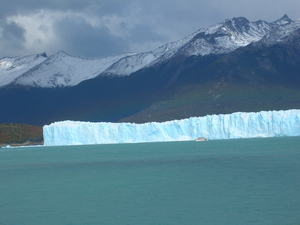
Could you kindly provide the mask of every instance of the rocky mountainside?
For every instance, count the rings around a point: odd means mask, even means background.
[[[44,53],[37,56],[29,56],[32,66],[22,66],[26,72],[21,73],[16,61],[25,61],[26,57],[10,59],[8,65],[8,58],[0,59],[0,65],[1,69],[0,78],[6,82],[1,82],[0,95],[0,123],[22,123],[38,125],[48,124],[55,121],[68,120],[95,121],[123,121],[138,122],[161,121],[213,114],[232,113],[237,111],[254,112],[265,110],[275,110],[300,108],[300,20],[293,21],[285,16],[275,22],[269,23],[263,21],[251,22],[241,17],[228,20],[208,28],[201,29],[179,41],[167,44],[149,52],[129,54],[101,59],[85,59],[72,57],[63,52],[58,53],[48,57]],[[8,74],[14,74],[14,71],[20,71],[18,75],[12,75],[13,79],[8,80]]]
[[[203,28],[192,34],[180,40],[162,46],[152,51],[140,53],[130,53],[111,57],[95,59],[87,59],[70,56],[62,51],[48,57],[45,53],[32,56],[0,59],[0,87],[6,86],[10,84],[22,86],[40,87],[47,88],[74,86],[85,80],[94,78],[98,76],[126,76],[145,68],[162,64],[176,57],[181,56],[185,57],[196,56],[217,55],[226,54],[237,49],[259,41],[269,46],[284,41],[293,32],[300,28],[300,21],[293,21],[285,15],[280,19],[274,22],[270,23],[263,21],[250,22],[246,18],[240,17],[231,19],[207,28]]]

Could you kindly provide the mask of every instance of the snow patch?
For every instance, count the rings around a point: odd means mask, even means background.
[[[6,86],[7,85],[11,83],[17,78],[28,71],[33,67],[43,62],[47,59],[47,55],[44,53],[41,54],[33,55],[22,57],[7,57],[0,59],[0,87]]]

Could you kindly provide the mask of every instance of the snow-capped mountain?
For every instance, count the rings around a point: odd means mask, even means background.
[[[164,45],[152,51],[129,56],[121,59],[106,70],[103,74],[110,74],[122,76],[130,74],[142,68],[151,66],[157,63],[163,62],[175,56],[182,55],[186,57],[193,55],[199,55],[203,56],[213,54],[223,54],[231,52],[240,47],[248,46],[251,43],[259,41],[264,37],[272,32],[274,32],[280,28],[281,32],[278,32],[278,36],[283,35],[282,33],[287,33],[300,28],[300,21],[293,22],[285,15],[280,19],[272,23],[268,23],[263,21],[249,22],[246,18],[240,17],[236,18],[214,25],[210,27],[201,29],[194,33],[178,41]],[[286,32],[286,27],[288,28]]]
[[[62,51],[48,57],[44,54],[19,58],[4,58],[0,59],[0,87],[12,84],[23,86],[43,87],[47,88],[52,87],[59,87],[74,86],[85,80],[94,78],[98,76],[127,76],[141,69],[156,65],[177,56],[181,56],[188,57],[194,55],[198,56],[226,54],[235,50],[253,43],[258,43],[269,46],[286,41],[293,33],[300,29],[300,20],[293,21],[285,15],[282,18],[271,23],[263,21],[250,22],[246,18],[240,17],[231,19],[209,27],[201,29],[194,33],[180,40],[162,46],[152,51],[140,53],[130,53],[111,57],[96,59],[88,59],[73,57],[68,55]]]
[[[41,63],[47,59],[47,56],[46,53],[45,53],[34,55],[22,57],[7,57],[0,59],[0,87],[5,86],[11,83],[16,79],[21,76],[33,67]]]
[[[259,41],[254,43],[254,45],[258,45],[256,46],[262,45],[266,47],[272,46],[272,45],[280,43],[286,42],[292,39],[296,36],[298,36],[297,32],[299,31],[300,27],[300,20],[293,21],[286,15],[279,20],[278,20],[272,23],[271,22],[272,29],[264,36]]]
[[[26,86],[49,87],[53,87],[74,86],[83,81],[89,79],[91,79],[97,76],[107,69],[110,65],[125,57],[131,54],[120,55],[116,56],[97,59],[87,59],[69,56],[68,54],[63,51],[61,51],[49,57],[41,63],[33,67],[29,70],[14,80],[14,83],[19,85]]]

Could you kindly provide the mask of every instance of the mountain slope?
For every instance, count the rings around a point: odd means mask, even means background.
[[[124,57],[124,55],[119,55],[114,57],[110,57],[98,59],[85,59],[76,57],[72,57],[62,51],[61,51],[49,57],[44,61],[41,64],[37,65],[14,80],[14,84],[22,86],[30,86],[47,88],[52,87],[57,87],[74,86],[83,81],[89,79],[91,79],[97,76],[107,69],[113,63]],[[125,54],[126,56],[131,54]]]
[[[209,62],[205,65],[201,64],[203,57],[187,58],[176,67],[176,62],[170,62],[166,67],[172,67],[176,76],[171,77],[172,84],[170,94],[163,99],[155,102],[150,106],[126,118],[121,119],[121,121],[133,122],[165,121],[171,119],[178,119],[187,118],[191,116],[203,116],[211,114],[217,114],[230,113],[239,111],[248,112],[255,112],[263,110],[282,110],[300,108],[300,38],[295,38],[295,42],[289,41],[266,48],[262,48],[261,46],[253,45],[238,49],[226,55],[221,56],[216,59]],[[299,30],[292,34],[293,37],[300,36]]]
[[[204,116],[210,114],[220,114],[241,111],[248,112],[266,110],[280,110],[296,108],[300,108],[300,47],[285,43],[266,48],[251,46],[240,48],[227,55],[178,57],[159,65],[142,70],[125,77],[99,77],[82,82],[74,87],[62,88],[17,88],[13,87],[0,89],[0,104],[5,106],[0,112],[0,122],[14,122],[41,125],[48,124],[55,121],[68,120],[95,121],[119,121],[138,122],[161,121],[186,118],[193,116]]]
[[[209,28],[205,31],[197,32],[188,39],[162,46],[157,53],[158,58],[148,61],[149,64],[126,76],[118,76],[112,73],[113,69],[122,71],[124,59],[128,66],[134,61],[133,66],[139,65],[133,59],[137,59],[142,55],[141,62],[148,53],[141,53],[129,55],[119,58],[110,58],[104,70],[102,59],[89,62],[81,65],[82,61],[79,57],[77,64],[73,66],[74,58],[62,52],[48,58],[26,73],[30,77],[40,77],[39,83],[35,79],[35,86],[12,83],[0,89],[0,123],[20,123],[37,125],[41,126],[55,121],[68,120],[95,121],[120,121],[139,122],[162,121],[214,114],[232,113],[238,111],[248,112],[253,111],[291,109],[300,107],[300,34],[299,21],[292,21],[285,16],[279,20],[269,23],[259,21],[253,24],[242,18],[235,18]],[[200,43],[198,49],[193,44],[200,40],[205,41],[210,44],[210,50],[218,50],[223,54],[190,54],[189,50],[196,51],[204,48]],[[59,72],[62,67],[69,75],[69,86],[64,86],[65,74],[61,73],[58,79],[52,81],[54,68]],[[239,42],[241,46],[233,49],[230,41],[221,43],[216,41],[231,39],[232,43],[237,40],[253,40],[258,37],[258,41],[250,42]],[[95,73],[84,81],[79,79],[95,70],[85,66],[94,64],[98,72],[101,65],[102,72],[98,77]],[[224,26],[233,32],[227,35],[222,34]],[[40,88],[41,83],[48,85],[55,88]],[[78,76],[73,76],[74,68],[78,68]],[[78,85],[71,86],[73,81],[79,81]],[[269,33],[262,37],[260,31]],[[221,48],[229,50],[226,54]],[[46,71],[49,76],[44,79]]]
[[[34,55],[31,56],[19,57],[5,57],[0,59],[0,87],[5,86],[11,83],[16,79],[21,76],[33,67],[41,63],[47,59],[47,55],[44,53],[40,54]]]
[[[33,59],[27,63],[25,69],[21,70],[21,66],[11,60],[1,59],[0,70],[0,77],[3,81],[2,83],[0,79],[0,87],[12,84],[22,86],[27,86],[49,88],[74,86],[85,80],[94,78],[98,76],[126,76],[143,69],[160,64],[179,56],[188,57],[193,55],[197,56],[216,55],[226,54],[239,48],[264,39],[265,44],[272,45],[284,40],[285,36],[291,32],[300,28],[300,21],[293,21],[285,15],[280,19],[274,22],[270,23],[264,21],[250,22],[245,18],[241,17],[231,19],[207,28],[203,28],[192,34],[178,41],[166,44],[152,51],[140,53],[132,53],[99,59],[85,59],[76,57],[72,57],[61,51],[47,58],[43,57],[43,60],[39,60]],[[7,67],[8,63],[12,68],[8,74]],[[35,58],[41,58],[38,54]]]

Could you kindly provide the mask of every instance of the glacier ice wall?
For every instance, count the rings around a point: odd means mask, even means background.
[[[142,124],[126,123],[111,123],[103,122],[95,123],[89,122],[67,121],[57,122],[43,126],[44,138],[44,142],[45,146],[60,145],[101,144],[108,143],[124,143],[147,142],[176,141],[193,140],[199,137],[204,137],[208,139],[224,139],[243,138],[266,137],[295,136],[300,136],[300,110],[293,109],[285,111],[263,111],[255,113],[249,113],[239,112],[223,115],[210,115],[202,117],[192,117],[188,119],[176,120],[159,123],[157,122],[151,122]]]

